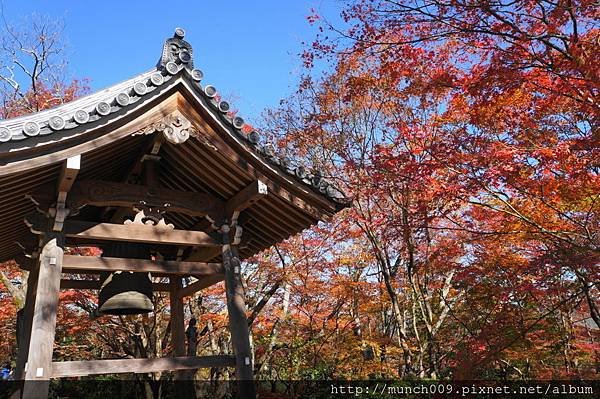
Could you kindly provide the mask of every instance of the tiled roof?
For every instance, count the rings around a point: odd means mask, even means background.
[[[253,130],[246,134],[242,129],[245,125],[243,118],[238,116],[231,117],[229,113],[231,106],[225,101],[218,101],[217,89],[211,85],[202,85],[203,73],[194,67],[192,46],[183,39],[185,32],[180,28],[176,28],[174,37],[165,41],[160,60],[154,69],[95,93],[45,111],[0,121],[0,153],[10,142],[21,142],[26,145],[28,139],[39,136],[50,136],[59,132],[64,133],[102,120],[119,111],[133,106],[152,94],[156,90],[161,90],[179,77],[187,81],[197,94],[201,95],[211,106],[210,111],[226,125],[236,135],[241,138],[265,161],[287,174],[294,176],[295,180],[330,199],[342,207],[347,206],[350,200],[337,188],[321,176],[319,172],[309,171],[305,166],[296,166],[291,159],[277,157],[275,147],[271,144],[260,144],[260,134]]]

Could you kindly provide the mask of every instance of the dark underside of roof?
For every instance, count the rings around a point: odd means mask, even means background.
[[[185,191],[208,193],[224,201],[249,185],[254,179],[246,173],[233,165],[230,160],[211,150],[195,138],[191,138],[182,145],[164,143],[161,148],[158,174],[159,185],[166,188]],[[5,261],[23,253],[21,246],[34,250],[37,240],[23,221],[25,216],[36,211],[36,206],[26,195],[47,190],[55,190],[61,169],[61,162],[38,168],[0,177],[0,261]],[[244,231],[240,252],[241,258],[247,258],[318,222],[316,218],[304,212],[273,193],[269,194],[244,211],[240,218]],[[77,181],[91,179],[118,182],[123,182],[132,166],[136,163],[153,136],[130,136],[83,154],[81,160],[81,167]],[[169,212],[165,216],[166,223],[173,223],[176,229],[193,230],[204,218]],[[109,221],[112,209],[85,207],[79,214],[68,219],[95,221]],[[219,259],[217,255],[202,260]],[[77,243],[67,241],[67,245]],[[165,248],[166,253],[172,252]]]

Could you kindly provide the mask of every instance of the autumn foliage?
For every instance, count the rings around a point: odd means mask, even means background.
[[[345,290],[334,331],[339,331],[342,320],[351,322],[355,357],[363,350],[363,361],[347,361],[352,345],[342,355],[337,342],[331,346],[330,376],[365,377],[369,375],[468,378],[597,378],[599,368],[598,335],[598,293],[600,184],[598,118],[599,68],[594,56],[599,50],[597,18],[598,10],[591,1],[563,2],[534,1],[512,2],[364,1],[351,2],[342,14],[346,27],[332,26],[316,12],[308,18],[322,32],[303,55],[308,71],[296,95],[268,114],[269,126],[282,151],[303,157],[355,196],[354,208],[338,217],[330,227],[344,233],[318,263],[329,266],[329,273],[340,273],[355,282],[339,283]],[[324,62],[333,69],[325,74],[310,73],[313,66],[319,71]]]
[[[296,93],[265,114],[264,139],[274,141],[279,151],[312,166],[354,198],[353,207],[245,262],[244,275],[257,378],[286,381],[295,379],[438,378],[471,379],[598,378],[600,370],[599,326],[600,204],[600,82],[598,7],[595,1],[413,1],[357,0],[346,3],[340,27],[315,12],[307,20],[321,32],[302,56],[306,70]],[[105,318],[90,320],[86,311],[94,308],[94,299],[66,292],[62,309],[61,354],[64,358],[162,356],[170,353],[168,304],[165,296],[155,296],[157,312],[150,317],[127,320]],[[188,299],[185,316],[198,319],[198,355],[230,352],[223,290],[219,284]],[[1,358],[10,357],[8,321],[15,313],[6,296],[0,296]],[[204,370],[197,377],[207,379],[226,378],[221,370]]]

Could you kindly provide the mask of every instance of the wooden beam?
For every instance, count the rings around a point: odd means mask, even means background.
[[[134,259],[90,256],[64,255],[63,269],[71,273],[78,273],[90,271],[128,271],[139,272],[162,273],[173,275],[211,276],[224,274],[223,264],[219,263],[189,262],[171,261],[156,261],[140,259]]]
[[[179,295],[183,298],[184,297],[193,295],[196,292],[209,287],[218,283],[224,280],[224,275],[215,275],[213,276],[208,276],[204,277],[193,283],[183,288],[179,291]]]
[[[206,233],[198,231],[191,231],[163,228],[149,225],[135,224],[131,223],[126,225],[121,224],[101,223],[67,220],[64,225],[64,229],[65,237],[81,239],[93,241],[122,241],[140,243],[165,244],[187,246],[212,247],[217,247],[221,245],[220,240],[213,237]],[[46,220],[40,215],[36,213],[28,215],[24,220],[34,234],[41,234]]]
[[[60,284],[60,290],[68,289],[89,290],[96,290],[100,288],[101,284],[101,280],[87,280],[65,279],[61,279]]]
[[[132,208],[139,205],[143,201],[144,205],[148,207],[161,208],[193,216],[203,216],[210,215],[214,218],[219,217],[223,211],[223,202],[207,193],[188,192],[148,186],[95,180],[87,180],[76,183],[72,189],[67,202],[68,207],[75,211],[86,205],[101,206],[125,207]]]
[[[101,281],[96,279],[88,280],[65,279],[61,279],[60,286],[60,290],[69,289],[92,290],[96,290],[100,289],[101,285]],[[170,291],[170,284],[166,283],[152,283],[152,290],[156,292],[166,292]]]
[[[172,230],[157,228],[153,226],[133,224],[126,225],[102,223],[98,224],[86,222],[67,221],[65,229],[65,236],[71,238],[111,241],[123,241],[143,243],[164,244],[187,246],[193,245],[203,247],[215,247],[221,244],[208,234],[203,232],[196,231]]]
[[[233,367],[235,364],[235,358],[230,355],[219,355],[215,356],[191,356],[167,358],[143,359],[120,359],[77,361],[52,362],[52,378],[83,376],[103,374],[134,373],[145,373],[165,371],[168,370],[173,371],[202,368],[219,367]]]
[[[235,221],[241,212],[268,194],[268,188],[266,184],[260,180],[255,180],[255,181],[239,192],[226,202],[225,207],[225,216],[233,218],[231,219]]]

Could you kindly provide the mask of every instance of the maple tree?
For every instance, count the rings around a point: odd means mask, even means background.
[[[244,262],[243,272],[257,378],[281,381],[291,393],[291,379],[447,378],[468,379],[597,378],[600,369],[598,281],[600,260],[599,85],[597,8],[592,1],[397,1],[357,0],[347,2],[342,14],[345,25],[334,26],[316,12],[308,18],[321,32],[303,55],[306,70],[296,93],[265,114],[262,140],[274,142],[280,155],[299,160],[353,197],[352,208]],[[155,313],[149,316],[88,318],[95,308],[95,298],[68,290],[62,298],[57,337],[60,356],[71,359],[111,357],[157,357],[170,354],[168,296],[155,293]],[[198,332],[197,355],[231,352],[223,288],[220,283],[186,299],[186,320],[196,319]],[[48,107],[79,91],[76,86],[38,86],[49,92],[32,101],[20,95],[5,116],[26,112],[34,102]],[[2,293],[0,314],[3,360],[10,357],[14,311],[10,297]],[[157,395],[168,373],[142,377],[148,396]],[[230,370],[201,370],[196,378],[219,380],[232,378]],[[16,265],[2,266],[9,282],[15,279]]]
[[[520,377],[590,375],[597,366],[599,233],[598,118],[598,67],[593,58],[598,49],[594,2],[488,2],[352,1],[342,13],[347,28],[333,27],[316,13],[308,18],[323,32],[303,55],[306,67],[325,60],[334,70],[317,76],[309,73],[301,83],[297,94],[268,115],[267,130],[274,132],[282,151],[303,157],[355,196],[355,208],[343,215],[351,239],[362,243],[385,289],[380,292],[394,321],[384,336],[396,341],[402,355],[395,359],[400,375],[474,377],[505,375]],[[529,356],[540,359],[534,366]]]

